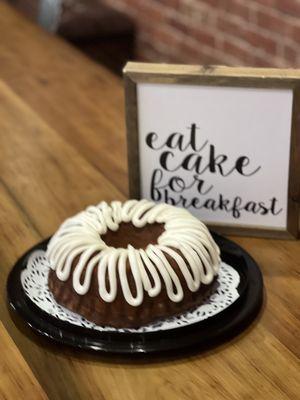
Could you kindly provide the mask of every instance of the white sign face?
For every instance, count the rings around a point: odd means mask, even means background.
[[[207,223],[242,225],[252,227],[287,228],[287,212],[290,142],[293,94],[290,89],[247,88],[166,84],[138,83],[137,90],[141,197],[184,207]]]

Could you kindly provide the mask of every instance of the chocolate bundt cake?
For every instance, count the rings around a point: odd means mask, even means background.
[[[219,249],[205,225],[186,210],[165,204],[156,204],[147,200],[130,200],[123,203],[114,200],[111,204],[103,202],[96,206],[92,206],[65,221],[51,239],[46,252],[51,268],[49,275],[49,287],[57,303],[97,324],[121,328],[137,327],[153,322],[158,319],[176,315],[200,304],[204,296],[214,283],[220,264]]]

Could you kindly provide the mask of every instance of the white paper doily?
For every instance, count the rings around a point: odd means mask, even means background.
[[[222,311],[234,302],[239,296],[237,289],[240,281],[240,277],[236,270],[222,261],[218,277],[218,283],[217,288],[208,295],[200,306],[178,316],[166,319],[135,329],[118,329],[106,326],[99,326],[79,315],[70,311],[56,302],[48,287],[48,276],[50,267],[45,255],[45,251],[39,250],[32,253],[28,260],[26,268],[21,272],[21,282],[26,295],[41,309],[52,316],[75,325],[96,330],[103,331],[132,332],[151,332],[161,330],[167,330],[181,327],[195,323],[204,320],[217,314]]]

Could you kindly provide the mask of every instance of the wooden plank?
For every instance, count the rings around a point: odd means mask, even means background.
[[[15,260],[29,247],[42,238],[51,234],[62,220],[90,204],[96,203],[104,199],[109,200],[116,198],[123,199],[123,195],[96,169],[91,165],[71,146],[52,130],[37,116],[4,84],[0,82],[0,132],[1,150],[0,169],[1,173],[0,196],[1,200],[0,229],[4,234],[4,240],[0,242],[1,266],[1,292],[5,297],[5,284],[8,273]],[[85,385],[80,378],[72,375],[72,364],[69,357],[63,358],[55,346],[46,347],[49,343],[37,340],[18,320],[18,328],[25,332],[25,337],[13,324],[6,308],[6,302],[4,297],[0,304],[1,318],[27,361],[50,398],[56,399],[75,398],[85,398]],[[99,398],[99,390],[95,387],[94,392],[95,398]],[[68,388],[74,378],[77,383]],[[59,379],[59,385],[52,384]]]
[[[14,343],[1,322],[0,323],[0,351],[1,355],[0,362],[0,369],[1,373],[0,384],[0,398],[3,399],[22,399],[21,398],[34,400],[47,399],[46,395]]]
[[[122,199],[123,195],[97,170],[82,157],[77,150],[67,143],[52,130],[19,99],[5,84],[0,82],[0,126],[1,156],[0,165],[3,172],[1,179],[3,183],[28,212],[35,227],[44,236],[50,235],[62,220],[79,211],[82,207],[102,201],[117,198]],[[49,219],[49,208],[50,204],[57,216]]]
[[[57,38],[43,31],[38,27],[24,18],[2,1],[0,3],[0,79],[4,80],[15,92],[53,128],[74,147],[100,171],[105,172],[108,179],[119,187],[123,194],[127,194],[126,138],[125,133],[123,97],[123,92],[120,79],[104,68],[88,59],[80,52],[73,47]]]
[[[300,323],[300,317],[299,310],[300,302],[299,289],[300,245],[299,241],[267,240],[239,237],[232,238],[247,251],[251,254],[262,270],[266,290],[265,295],[265,305],[263,314],[260,323],[270,332],[287,348],[297,357],[300,357],[299,339]]]
[[[166,74],[172,79],[177,79],[186,78],[191,75],[191,79],[202,76],[209,83],[212,77],[216,83],[216,79],[220,79],[220,83],[228,82],[234,78],[238,78],[238,83],[247,81],[248,80],[252,82],[262,79],[270,86],[273,82],[276,86],[276,82],[280,88],[283,84],[287,85],[295,80],[300,80],[300,69],[293,69],[263,68],[241,67],[206,65],[191,65],[146,63],[132,62],[128,62],[124,69],[124,73],[137,79],[141,79],[144,80],[144,77],[150,75],[154,78],[159,78],[162,74]]]
[[[40,239],[29,219],[21,210],[18,204],[7,192],[4,187],[0,183],[0,199],[1,203],[0,214],[0,231],[6,233],[0,244],[1,263],[0,276],[1,302],[0,303],[0,316],[3,323],[36,377],[38,381],[50,399],[76,398],[80,399],[85,398],[78,393],[77,388],[71,385],[73,377],[68,366],[70,362],[69,358],[64,358],[57,348],[46,341],[40,340],[38,336],[32,334],[20,319],[10,314],[6,302],[5,288],[7,276],[11,267],[19,256]],[[80,377],[78,377],[77,381],[80,386]],[[64,398],[64,392],[68,394]]]

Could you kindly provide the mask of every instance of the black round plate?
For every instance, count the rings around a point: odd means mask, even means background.
[[[228,239],[213,233],[214,238],[221,250],[221,256],[223,260],[237,270],[241,279],[238,287],[239,297],[234,303],[218,314],[203,321],[182,327],[161,331],[137,333],[127,332],[101,332],[87,328],[79,327],[58,319],[44,312],[32,302],[24,292],[20,278],[21,272],[26,266],[28,258],[33,251],[41,249],[45,251],[49,238],[43,241],[32,248],[18,260],[9,275],[7,283],[7,294],[9,303],[13,310],[18,313],[33,330],[59,343],[83,349],[108,353],[129,354],[161,353],[168,351],[185,349],[189,348],[206,349],[226,341],[244,330],[253,320],[261,308],[263,297],[263,282],[261,273],[257,265],[248,253],[239,246]]]

